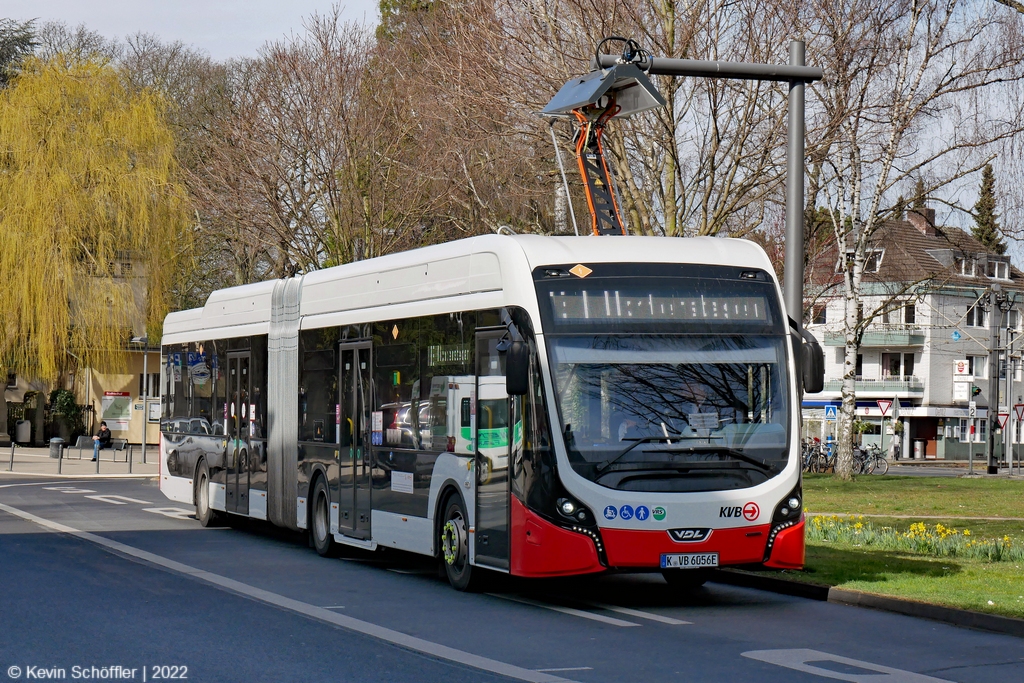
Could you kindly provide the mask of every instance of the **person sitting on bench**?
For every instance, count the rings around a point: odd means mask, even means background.
[[[111,448],[111,433],[105,421],[101,421],[99,433],[93,436],[94,453],[93,456],[92,461],[96,461],[99,456],[99,450],[103,448]]]

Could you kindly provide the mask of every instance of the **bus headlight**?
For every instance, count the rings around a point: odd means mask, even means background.
[[[557,504],[561,513],[566,516],[569,517],[573,516],[577,509],[576,504],[571,500],[562,498],[558,500]]]
[[[788,507],[793,510],[797,510],[800,506],[800,499],[794,496],[787,501]]]

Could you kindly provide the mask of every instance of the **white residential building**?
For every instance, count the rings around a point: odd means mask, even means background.
[[[903,457],[966,459],[970,445],[968,406],[973,386],[981,390],[975,397],[977,412],[974,453],[983,453],[987,408],[997,401],[1000,407],[1024,402],[1024,387],[1018,362],[1008,387],[1004,362],[997,368],[989,368],[988,349],[990,342],[988,288],[997,284],[1008,299],[1005,311],[998,309],[1001,344],[1021,331],[1021,311],[1024,307],[1024,274],[1010,266],[1009,258],[986,250],[982,244],[959,229],[934,226],[934,210],[907,213],[908,220],[889,222],[879,230],[864,280],[864,309],[867,313],[884,305],[884,311],[865,330],[855,369],[858,419],[866,423],[865,442],[890,442],[893,411],[905,425],[899,440]],[[810,437],[835,434],[835,424],[824,420],[840,403],[845,361],[841,276],[830,278],[818,277],[811,289],[818,294],[806,326],[825,349],[826,380],[823,392],[804,396],[805,431]],[[989,394],[990,372],[1000,372],[1000,393],[995,402]],[[822,262],[835,272],[836,253],[823,255],[816,272],[825,272]],[[899,402],[884,418],[878,401]],[[953,373],[958,361],[965,361],[956,380]],[[1007,428],[1021,433],[1012,417]]]

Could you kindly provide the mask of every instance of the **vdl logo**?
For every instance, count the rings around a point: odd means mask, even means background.
[[[712,529],[708,528],[683,528],[679,529],[669,529],[668,532],[673,541],[680,542],[700,542],[705,540],[712,534]]]

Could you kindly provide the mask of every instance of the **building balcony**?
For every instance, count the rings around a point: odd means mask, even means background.
[[[902,347],[923,346],[925,341],[925,333],[919,328],[912,325],[887,325],[872,325],[864,334],[861,344],[861,348],[880,347]],[[845,340],[843,332],[825,332],[825,346],[845,346]]]
[[[894,376],[876,380],[857,378],[855,382],[855,391],[859,397],[870,397],[876,395],[880,397],[892,396],[898,394],[908,397],[913,396],[922,396],[924,392],[924,383],[922,379],[915,376]],[[827,380],[824,385],[822,393],[842,393],[842,380]]]

